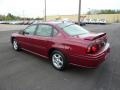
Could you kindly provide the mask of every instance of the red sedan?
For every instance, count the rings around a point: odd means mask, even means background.
[[[49,23],[44,23],[34,24],[29,26],[23,30],[19,32],[15,33],[12,34],[11,38],[11,42],[13,46],[14,50],[18,51],[20,50],[24,50],[40,56],[45,58],[49,58],[51,60],[53,67],[57,69],[58,70],[63,70],[68,66],[66,65],[70,64],[82,67],[91,68],[95,68],[101,64],[106,58],[107,57],[110,50],[110,46],[108,42],[107,43],[107,38],[106,33],[94,33],[90,32],[83,28],[77,25],[72,23],[58,22],[47,22]]]

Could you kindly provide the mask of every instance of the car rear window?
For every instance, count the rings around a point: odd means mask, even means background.
[[[77,25],[73,24],[66,26],[63,28],[64,32],[65,32],[69,35],[72,36],[84,34],[88,33],[90,32],[85,29]]]
[[[57,24],[60,28],[64,28],[68,26],[74,24],[72,23],[63,23],[65,22]]]

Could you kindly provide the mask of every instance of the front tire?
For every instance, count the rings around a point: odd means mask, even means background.
[[[13,44],[12,42],[13,48],[15,51],[20,51],[20,47],[16,39],[13,39]]]
[[[67,60],[65,56],[59,51],[55,50],[56,51],[53,51],[50,58],[51,58],[51,61],[54,68],[61,71],[65,69],[66,69],[68,62],[67,64]]]

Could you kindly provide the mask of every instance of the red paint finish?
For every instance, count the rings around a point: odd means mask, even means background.
[[[52,52],[50,51],[55,49],[60,51],[67,57],[69,64],[75,65],[77,66],[90,68],[94,68],[98,66],[104,61],[105,61],[106,57],[107,57],[109,52],[110,52],[110,46],[108,42],[107,43],[107,38],[106,33],[91,33],[91,32],[84,34],[72,36],[68,35],[62,28],[61,29],[57,23],[52,23],[48,22],[50,23],[41,23],[45,25],[51,25],[49,26],[53,27],[53,32],[55,28],[56,32],[57,30],[57,34],[56,35],[47,37],[34,35],[25,35],[22,33],[13,33],[11,37],[11,42],[12,40],[12,38],[16,38],[21,48],[28,51],[33,52],[36,54],[39,54],[40,56],[47,57],[49,58],[49,54]],[[97,52],[91,53],[92,52],[88,53],[87,51],[89,46],[91,50],[91,46],[95,44],[98,45],[99,49]],[[37,25],[39,25],[38,23]]]

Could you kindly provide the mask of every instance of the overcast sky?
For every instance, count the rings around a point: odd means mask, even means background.
[[[4,14],[11,13],[15,15],[22,16],[30,17],[34,17],[43,16],[44,14],[43,15],[44,9],[44,0],[0,0],[0,14]],[[47,2],[47,15],[64,15],[73,14],[77,14],[78,10],[78,1],[80,0],[46,0]],[[82,13],[84,13],[88,11],[90,9],[120,9],[120,0],[82,0]]]

